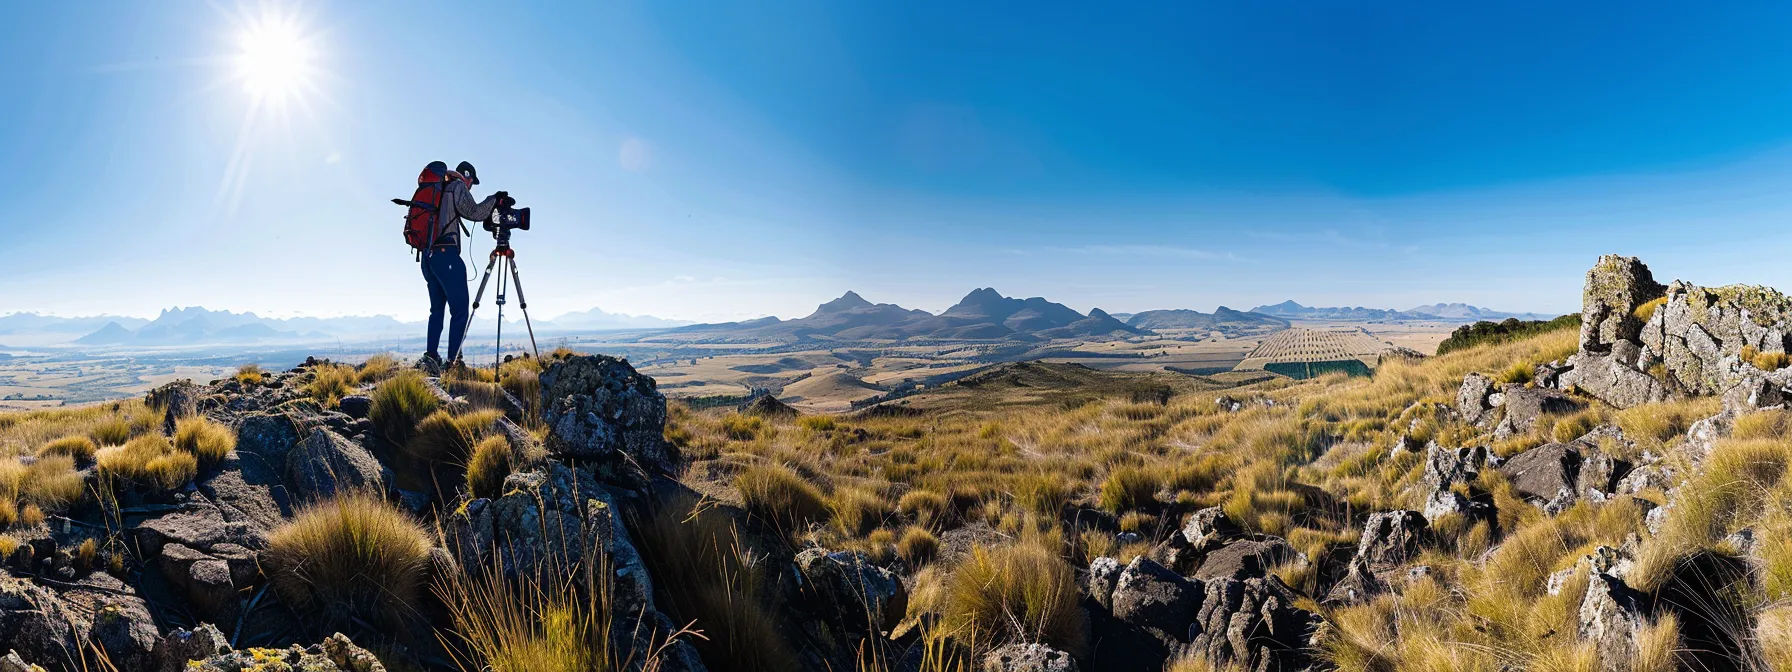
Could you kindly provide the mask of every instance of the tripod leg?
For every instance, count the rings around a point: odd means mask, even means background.
[[[470,329],[474,316],[480,305],[488,282],[491,276],[493,268],[498,258],[495,256],[489,260],[486,268],[483,273],[480,284],[472,303],[468,315],[467,321],[468,323],[467,328]]]
[[[530,338],[532,350],[536,359],[540,359],[539,349],[534,336],[521,281],[520,276],[513,257],[509,261],[509,267],[516,292],[518,296],[518,303],[525,317],[525,322]]]
[[[497,324],[494,348],[494,377],[501,369],[502,314],[505,303],[505,286],[506,280],[503,266],[507,258],[499,258],[499,280],[497,288]]]

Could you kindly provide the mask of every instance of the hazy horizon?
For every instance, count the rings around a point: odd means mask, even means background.
[[[398,197],[427,160],[473,160],[483,180],[477,195],[504,188],[535,211],[536,229],[515,236],[532,312],[544,318],[587,309],[699,322],[801,316],[850,289],[875,302],[939,312],[976,286],[1112,312],[1273,304],[1396,308],[1455,301],[1513,313],[1578,311],[1581,274],[1604,252],[1640,256],[1663,279],[1792,286],[1792,237],[1781,224],[1792,211],[1792,92],[1780,86],[1792,49],[1778,34],[1792,9],[1767,3],[1696,9],[1671,3],[1442,7],[1423,4],[1281,8],[1219,4],[991,9],[941,3],[784,7],[727,2],[695,9],[654,3],[443,4],[434,22],[399,4],[241,2],[22,5],[4,30],[2,82],[18,102],[0,113],[0,169],[12,178],[11,262],[0,313],[153,315],[175,305],[277,316],[424,315],[424,285],[398,233]],[[490,238],[475,230],[472,252],[480,269]],[[442,80],[432,95],[411,96],[417,78]]]

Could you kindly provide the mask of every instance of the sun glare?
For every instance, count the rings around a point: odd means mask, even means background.
[[[288,99],[311,85],[313,48],[296,19],[270,13],[244,26],[238,38],[241,51],[237,56],[237,72],[247,92],[259,100],[274,102]]]

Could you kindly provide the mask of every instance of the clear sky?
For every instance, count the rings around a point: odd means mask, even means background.
[[[534,210],[535,230],[518,234],[519,263],[537,315],[587,309],[703,320],[799,315],[851,288],[872,299],[939,311],[976,286],[1116,311],[1279,302],[1390,307],[1459,300],[1504,310],[1575,311],[1581,275],[1599,253],[1639,254],[1664,279],[1792,285],[1792,41],[1789,3],[1583,2],[1174,2],[1170,3],[760,2],[287,2],[89,0],[15,3],[0,26],[0,171],[7,199],[0,311],[147,315],[176,304],[289,315],[389,314],[413,320],[426,312],[424,284],[399,234],[399,207],[424,162],[473,160],[487,190],[506,189]]]

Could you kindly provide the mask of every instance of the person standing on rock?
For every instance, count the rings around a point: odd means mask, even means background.
[[[492,210],[505,194],[500,191],[482,200],[474,200],[469,187],[480,184],[475,167],[469,162],[463,161],[458,164],[447,185],[443,193],[437,222],[440,227],[435,245],[421,254],[421,269],[428,286],[431,307],[427,335],[427,351],[423,358],[424,365],[439,372],[445,362],[454,362],[459,358],[467,326],[469,299],[467,268],[461,257],[462,219],[478,222],[489,218]],[[439,347],[445,308],[450,318],[447,360],[440,356]]]

